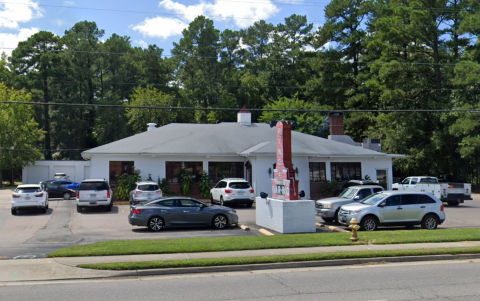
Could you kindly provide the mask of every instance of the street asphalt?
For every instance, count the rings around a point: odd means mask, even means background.
[[[335,246],[325,247],[275,249],[215,252],[164,254],[116,256],[90,257],[71,257],[32,259],[0,260],[0,284],[30,281],[41,281],[110,278],[115,277],[135,277],[159,275],[197,273],[211,273],[271,269],[282,269],[306,267],[334,266],[375,263],[447,260],[480,258],[480,254],[412,256],[354,259],[276,263],[205,267],[179,268],[121,271],[106,271],[78,268],[77,265],[91,263],[128,262],[159,260],[180,260],[206,258],[240,257],[283,255],[354,251],[404,250],[413,249],[447,248],[468,247],[480,247],[480,241],[463,242],[404,244],[370,245]]]

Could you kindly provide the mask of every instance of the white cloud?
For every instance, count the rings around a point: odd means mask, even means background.
[[[148,46],[147,42],[146,42],[142,40],[134,40],[134,43],[138,44],[139,46],[143,48],[147,48]]]
[[[161,38],[166,39],[172,36],[179,35],[183,30],[188,27],[188,24],[180,20],[176,19],[160,17],[155,18],[147,19],[143,22],[133,27],[133,30],[140,32],[144,36]]]
[[[183,19],[189,22],[193,21],[198,15],[204,15],[214,20],[221,20],[223,21],[232,19],[237,26],[241,28],[251,25],[256,21],[263,19],[267,19],[280,11],[278,7],[268,0],[264,2],[240,2],[228,2],[215,0],[212,4],[201,0],[199,4],[187,6],[171,0],[164,0],[158,4],[160,6],[179,15],[179,18]]]
[[[64,6],[75,6],[75,2],[73,1],[64,1]]]
[[[19,30],[17,34],[7,33],[0,33],[0,47],[1,51],[6,53],[9,57],[10,56],[13,49],[17,47],[19,42],[27,40],[30,36],[40,31],[39,30],[38,28],[24,28]]]
[[[19,23],[24,23],[36,18],[42,17],[42,9],[38,5],[38,3],[30,0],[10,0],[9,2],[0,4],[0,28],[6,28],[15,29],[19,28]]]

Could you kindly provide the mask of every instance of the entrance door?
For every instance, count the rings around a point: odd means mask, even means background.
[[[245,178],[249,183],[251,187],[252,185],[252,166],[250,162],[248,160],[245,164],[246,171],[245,176],[246,174],[246,178]]]
[[[379,185],[383,187],[387,190],[388,188],[388,181],[387,170],[385,169],[377,169],[376,171],[377,177],[377,181],[379,181]]]

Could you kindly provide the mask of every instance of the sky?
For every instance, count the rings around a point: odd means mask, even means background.
[[[0,52],[10,53],[22,41],[39,31],[49,31],[59,36],[63,36],[66,30],[71,29],[75,23],[83,21],[92,21],[96,23],[98,28],[106,31],[103,40],[108,39],[114,33],[121,36],[129,36],[134,47],[147,47],[154,44],[164,49],[164,55],[169,55],[174,43],[179,41],[182,36],[182,31],[199,15],[203,15],[213,20],[215,28],[222,30],[226,29],[237,30],[247,28],[255,22],[260,20],[264,20],[275,25],[284,22],[285,18],[294,14],[307,16],[308,23],[314,23],[314,30],[324,23],[324,7],[328,4],[329,0],[172,0],[96,0],[0,0]]]

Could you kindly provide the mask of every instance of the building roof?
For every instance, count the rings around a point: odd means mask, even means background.
[[[247,125],[231,122],[230,123],[208,124],[185,124],[173,123],[85,151],[81,154],[86,158],[99,154],[112,155],[119,154],[152,155],[201,155],[218,156],[247,155],[251,156],[276,155],[276,134],[275,129],[264,123],[254,123]],[[292,130],[292,155],[297,156],[357,157],[368,156],[389,156],[388,154],[375,151],[298,132]]]

